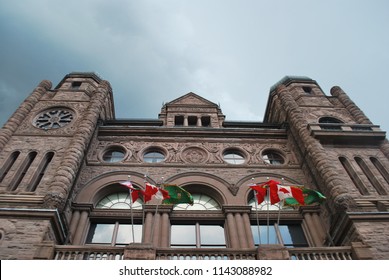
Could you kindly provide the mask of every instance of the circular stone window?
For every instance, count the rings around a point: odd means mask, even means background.
[[[245,163],[246,160],[242,153],[236,150],[228,150],[223,153],[223,157],[224,161],[230,164],[236,164],[236,165]]]
[[[74,114],[71,110],[64,108],[52,108],[38,114],[35,118],[33,122],[34,126],[45,130],[50,129],[54,129],[63,127],[69,124],[74,118]]]
[[[148,150],[148,151],[144,153],[143,158],[144,162],[151,163],[157,163],[161,162],[165,160],[165,155],[160,150],[154,149],[156,150]]]
[[[119,162],[123,160],[126,154],[124,150],[125,149],[123,149],[119,147],[112,147],[105,151],[102,157],[103,161],[108,162],[114,163],[115,162]]]
[[[281,165],[285,163],[284,157],[279,153],[275,151],[271,150],[267,150],[262,153],[262,157],[266,164],[267,163],[273,165]]]

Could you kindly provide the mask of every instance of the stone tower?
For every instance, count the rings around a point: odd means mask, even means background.
[[[336,86],[331,89],[331,96],[326,96],[315,81],[306,77],[286,77],[272,87],[264,122],[287,122],[290,131],[289,138],[294,144],[296,154],[303,159],[302,170],[312,180],[310,184],[315,186],[329,198],[325,214],[328,231],[333,242],[337,244],[346,244],[352,241],[360,241],[374,247],[374,252],[379,259],[389,253],[385,250],[381,252],[379,248],[389,244],[388,238],[381,236],[383,232],[389,233],[389,225],[382,220],[388,217],[389,203],[388,188],[389,180],[387,163],[389,146],[384,132],[380,130],[378,125],[374,125],[340,87]]]
[[[108,82],[102,80],[96,75],[92,73],[72,73],[65,76],[56,88],[52,89],[50,81],[42,81],[13,114],[0,131],[0,161],[6,163],[2,166],[0,182],[0,198],[2,206],[8,209],[2,214],[0,223],[3,231],[7,232],[7,236],[2,242],[10,242],[14,243],[12,254],[6,250],[1,250],[0,258],[11,255],[15,258],[28,259],[34,257],[35,251],[34,246],[42,241],[58,243],[63,242],[66,235],[67,225],[63,216],[68,197],[92,136],[99,120],[114,119],[114,112],[111,87]]]

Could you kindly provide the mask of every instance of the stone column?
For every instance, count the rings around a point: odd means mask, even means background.
[[[183,126],[186,127],[188,126],[188,116],[186,115],[185,114],[184,119]]]
[[[78,223],[77,228],[75,232],[73,241],[73,245],[81,245],[82,240],[84,231],[85,231],[86,227],[88,224],[89,211],[83,210],[81,213],[80,218]]]
[[[80,217],[80,211],[78,210],[74,210],[72,215],[70,224],[69,229],[69,242],[72,243],[77,227],[79,223]]]
[[[202,125],[202,123],[201,116],[197,116],[197,125],[196,123],[197,127],[201,127]]]
[[[227,218],[228,234],[230,242],[231,247],[234,248],[239,248],[239,240],[237,232],[237,230],[233,213],[227,213]]]
[[[246,234],[246,237],[248,248],[253,248],[255,247],[253,235],[251,229],[251,225],[249,215],[248,213],[243,213],[242,216],[243,216],[243,220]]]

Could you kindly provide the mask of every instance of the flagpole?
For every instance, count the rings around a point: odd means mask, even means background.
[[[142,240],[144,243],[145,237],[145,207],[144,194],[143,196],[142,213]],[[148,175],[144,174],[144,182],[146,185],[147,181],[147,176]]]
[[[255,189],[254,191],[254,196],[256,215],[256,219],[258,235],[258,247],[261,243],[260,228],[259,222],[258,209],[259,211],[258,206],[257,197],[256,197],[258,193]],[[254,185],[254,178],[252,178],[252,182],[253,182],[252,184]]]
[[[133,201],[132,200],[132,190],[133,189],[129,188],[130,202],[130,213],[131,217],[132,233],[132,239],[134,244],[135,242],[134,225],[133,214],[132,205]],[[128,177],[128,181],[130,181],[130,176],[131,178],[130,174]]]
[[[285,197],[282,201],[282,204],[280,200],[279,207],[279,208],[277,220],[277,225],[279,226],[280,217],[281,209],[282,209],[284,205]],[[284,185],[284,178],[281,178],[282,182],[282,185]]]
[[[267,200],[268,198],[267,205],[267,244],[269,244],[269,221],[270,211],[269,207],[270,201],[270,189],[268,185],[266,187]],[[269,177],[267,177],[267,181],[269,181]]]
[[[154,240],[154,230],[156,222],[157,215],[159,203],[158,205],[157,203],[154,216],[154,221],[151,232],[151,241],[153,244]],[[160,186],[163,185],[164,180],[163,182],[164,177],[161,177],[162,181],[162,184],[161,182]],[[161,202],[162,204],[163,199]]]

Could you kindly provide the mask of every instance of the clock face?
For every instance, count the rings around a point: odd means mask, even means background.
[[[74,113],[70,110],[65,108],[52,108],[38,114],[35,118],[33,122],[34,126],[46,130],[50,129],[54,129],[63,127],[67,125],[72,121],[74,117]]]

